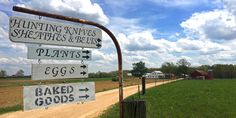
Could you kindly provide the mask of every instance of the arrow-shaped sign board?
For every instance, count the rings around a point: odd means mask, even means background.
[[[76,47],[97,48],[101,48],[102,44],[102,32],[100,29],[94,28],[75,25],[71,24],[67,24],[42,20],[38,20],[19,17],[12,17],[10,18],[9,27],[9,37],[12,42],[29,43],[44,44],[53,45],[72,46]]]
[[[28,47],[28,59],[49,59],[66,60],[91,60],[91,51],[89,50],[81,50],[71,49],[55,48],[39,47]]]
[[[35,80],[40,80],[55,79],[72,78],[87,78],[88,76],[88,65],[86,64],[32,64],[32,79]]]
[[[23,98],[24,110],[28,110],[53,106],[61,104],[75,103],[78,102],[90,101],[95,100],[95,86],[94,82],[85,82],[81,83],[75,83],[61,84],[41,85],[28,86],[24,86],[23,91]]]

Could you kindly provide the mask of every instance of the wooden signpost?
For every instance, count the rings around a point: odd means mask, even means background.
[[[87,78],[88,76],[88,69],[87,64],[32,64],[32,79],[35,80],[40,80],[55,79],[72,78]]]
[[[33,43],[39,44],[56,45],[67,46],[82,47],[97,48],[101,48],[102,44],[102,33],[100,29],[87,27],[83,27],[76,25],[60,23],[52,22],[48,21],[31,19],[19,17],[10,17],[9,37],[12,42]]]
[[[94,82],[84,82],[82,83],[75,83],[61,84],[41,85],[28,86],[24,86],[23,91],[23,98],[24,110],[29,110],[34,109],[47,107],[60,104],[81,102],[95,100],[95,86]]]
[[[38,47],[28,47],[28,53],[27,58],[30,59],[48,59],[65,60],[91,60],[91,51],[89,50],[79,50],[71,49],[55,48]]]
[[[10,20],[9,36],[10,40],[14,42],[31,43],[41,44],[54,45],[71,46],[78,47],[97,48],[101,48],[102,44],[102,33],[100,29],[107,33],[111,38],[117,50],[118,62],[118,67],[119,89],[119,100],[120,114],[120,118],[124,117],[122,100],[123,102],[123,83],[122,60],[122,56],[121,49],[117,40],[111,31],[104,26],[98,23],[82,19],[69,17],[61,15],[53,14],[45,12],[33,10],[25,8],[14,6],[13,9],[15,11],[31,14],[35,15],[48,17],[57,19],[64,20],[76,23],[80,23],[94,26],[101,29],[89,28],[81,27],[73,25],[58,23],[40,20],[35,20],[18,17],[11,17]],[[45,102],[49,104],[48,100],[54,100],[54,103],[56,103],[54,99],[58,98],[53,98],[49,99],[47,95],[46,99],[42,98]],[[31,103],[24,103],[25,110],[28,110],[27,105]],[[45,87],[44,93],[46,93],[45,95],[49,94],[47,89]],[[89,96],[87,95],[83,96],[79,96],[79,98],[86,98]],[[70,87],[67,88],[68,92],[70,94]],[[61,65],[60,67],[61,69],[60,71],[64,72]],[[61,90],[64,89],[64,87],[61,87]],[[37,93],[33,93],[29,95],[36,94]],[[29,109],[33,108],[35,107],[29,107]],[[51,67],[49,72],[51,73]],[[27,87],[23,88],[27,90]],[[28,97],[23,97],[25,99]],[[29,100],[25,100],[23,101],[28,101]],[[62,75],[66,76],[62,73]]]

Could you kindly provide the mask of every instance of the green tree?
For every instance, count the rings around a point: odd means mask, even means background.
[[[172,62],[166,62],[164,63],[163,63],[161,67],[161,71],[165,73],[175,74],[176,72],[176,65]]]
[[[7,72],[5,70],[1,70],[0,73],[0,77],[4,77],[7,76]]]
[[[21,69],[17,71],[15,75],[18,76],[24,76],[24,71]]]
[[[202,65],[197,68],[197,69],[207,72],[208,72],[209,69],[210,71],[211,67],[210,65]]]
[[[142,77],[143,74],[144,76],[145,72],[146,74],[148,70],[145,66],[145,63],[141,61],[137,63],[133,63],[132,66],[133,64],[133,70],[131,70],[132,75],[136,77]]]
[[[184,77],[187,75],[185,74],[189,74],[189,68],[191,64],[191,63],[187,61],[187,60],[183,58],[184,59],[181,59],[177,62],[178,68],[177,70],[180,75],[184,74]]]
[[[236,65],[228,64],[216,64],[212,66],[213,70],[213,76],[216,78],[236,78]]]

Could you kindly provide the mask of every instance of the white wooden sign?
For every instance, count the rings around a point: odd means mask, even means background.
[[[66,60],[91,60],[91,51],[87,50],[79,50],[71,49],[55,48],[38,47],[28,47],[28,56],[27,54],[28,59],[49,59]]]
[[[53,64],[32,64],[32,79],[35,80],[40,80],[55,79],[72,78],[87,78],[88,76],[88,65],[86,64]]]
[[[42,20],[35,20],[26,18],[18,17],[12,17],[10,18],[9,27],[9,36],[10,40],[14,42],[29,43],[45,44],[52,45],[57,45],[70,46],[81,47],[96,48],[100,48],[102,44],[102,33],[100,29],[88,27],[84,27],[76,25],[59,23],[57,22],[53,22]]]
[[[83,82],[81,83],[75,83],[61,84],[41,85],[28,86],[24,86],[23,91],[23,98],[24,110],[28,110],[40,108],[47,107],[55,105],[63,104],[74,103],[78,102],[95,100],[95,86],[94,82]]]

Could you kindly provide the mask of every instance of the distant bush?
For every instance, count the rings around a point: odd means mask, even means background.
[[[114,77],[118,76],[118,72],[117,71],[105,72],[97,71],[99,72],[93,73],[89,73],[88,77],[91,78],[103,78],[110,77]],[[128,70],[123,70],[123,78],[127,78],[127,73],[131,72]]]
[[[112,81],[119,81],[118,78],[119,77],[112,77]]]

